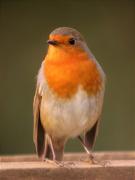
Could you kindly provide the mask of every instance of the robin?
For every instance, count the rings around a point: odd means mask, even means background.
[[[38,156],[42,159],[47,158],[51,160],[57,161],[61,161],[63,157],[64,147],[66,142],[70,138],[78,137],[87,153],[91,156],[91,160],[93,157],[91,152],[94,145],[97,134],[100,121],[100,117],[102,109],[104,95],[105,85],[105,74],[101,67],[89,49],[82,35],[76,30],[72,28],[66,27],[60,27],[51,32],[49,36],[49,40],[47,41],[49,45],[47,53],[39,71],[37,78],[37,83],[33,106],[34,114],[34,141],[36,149]]]

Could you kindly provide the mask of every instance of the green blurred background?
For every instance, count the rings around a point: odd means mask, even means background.
[[[104,69],[107,75],[107,84],[105,96],[105,100],[102,118],[102,122],[95,149],[98,150],[135,150],[135,1],[131,0],[117,1],[112,0],[108,1],[69,0],[65,1],[59,0],[52,1],[52,0],[37,1],[27,0],[1,0],[0,3],[0,154],[7,154],[30,153],[34,152],[34,147],[32,137],[32,128],[33,124],[32,109],[32,103],[35,87],[36,79],[36,75],[45,54],[47,47],[46,41],[50,32],[55,28],[61,26],[67,26],[76,28],[84,35],[90,48]],[[83,150],[78,140],[70,140],[66,147],[66,151],[78,151]]]

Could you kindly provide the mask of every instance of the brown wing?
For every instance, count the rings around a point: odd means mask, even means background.
[[[42,126],[40,116],[40,108],[42,96],[39,93],[39,87],[37,87],[36,90],[34,98],[33,105],[34,121],[33,136],[33,137],[36,149],[36,151],[39,157],[43,157],[44,156],[45,142],[45,132]]]
[[[95,143],[95,142],[98,132],[100,120],[99,120],[97,121],[96,121],[95,125],[91,128],[93,129],[91,129],[85,133],[84,138],[84,142],[87,148],[91,151]]]

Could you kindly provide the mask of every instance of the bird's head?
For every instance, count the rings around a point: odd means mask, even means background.
[[[60,27],[51,32],[51,34],[49,36],[49,40],[46,42],[49,44],[49,48],[48,53],[53,55],[54,58],[54,54],[58,54],[61,53],[61,57],[63,53],[66,54],[72,55],[73,56],[75,54],[87,52],[87,46],[83,37],[77,30],[72,28],[66,27]]]

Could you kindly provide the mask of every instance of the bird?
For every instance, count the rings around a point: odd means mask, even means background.
[[[65,145],[70,138],[78,138],[83,146],[85,150],[90,156],[91,160],[93,157],[92,152],[98,132],[99,128],[104,98],[105,87],[106,77],[105,73],[100,65],[91,51],[88,47],[86,42],[84,38],[79,31],[73,28],[67,27],[60,27],[55,29],[51,32],[47,41],[48,45],[47,52],[43,60],[39,71],[37,77],[37,81],[35,93],[33,103],[34,125],[33,130],[33,136],[36,152],[39,158],[42,160],[48,159],[52,161],[62,162],[63,158],[64,151]]]

